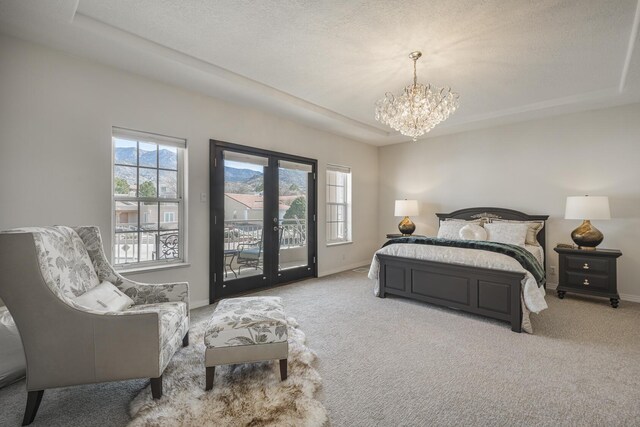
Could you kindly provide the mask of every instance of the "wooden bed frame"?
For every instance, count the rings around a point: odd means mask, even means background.
[[[521,332],[522,315],[521,300],[521,282],[524,277],[522,273],[475,267],[386,255],[378,255],[380,265],[379,282],[379,297],[384,298],[388,295],[396,295],[433,304],[510,322],[512,331]],[[479,207],[459,210],[448,214],[440,213],[436,214],[440,220],[455,219],[471,220],[482,218],[528,221],[547,221],[548,215],[530,215],[505,208]],[[546,222],[537,238],[546,255]]]

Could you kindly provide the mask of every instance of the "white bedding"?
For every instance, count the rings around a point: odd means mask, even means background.
[[[510,271],[521,272],[525,274],[522,284],[523,317],[522,328],[529,333],[533,333],[529,318],[529,312],[538,313],[548,307],[545,300],[545,292],[544,287],[539,287],[533,275],[521,266],[519,262],[507,255],[477,249],[409,244],[393,244],[380,249],[374,254],[368,277],[376,282],[374,290],[375,295],[379,295],[379,284],[378,280],[379,270],[379,263],[376,254],[381,254],[425,260]]]
[[[525,244],[525,249],[532,253],[536,259],[537,259],[541,266],[544,266],[544,251],[542,247],[538,245],[531,245]]]

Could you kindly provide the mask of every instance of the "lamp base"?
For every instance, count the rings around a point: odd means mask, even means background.
[[[571,238],[579,247],[579,249],[586,250],[595,250],[598,245],[602,242],[604,237],[601,231],[594,227],[589,220],[584,220],[582,224],[571,233]]]
[[[410,220],[408,216],[405,216],[398,226],[399,231],[405,236],[410,236],[415,230],[415,224]]]

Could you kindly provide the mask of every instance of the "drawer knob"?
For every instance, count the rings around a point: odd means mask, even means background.
[[[583,268],[583,269],[588,270],[590,268],[588,263],[584,263]]]
[[[590,284],[588,279],[585,279],[583,283],[583,285],[588,286]]]

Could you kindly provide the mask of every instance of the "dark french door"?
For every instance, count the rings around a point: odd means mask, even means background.
[[[219,141],[210,140],[210,184],[211,192],[210,231],[210,303],[226,297],[317,275],[317,207],[316,160]]]

